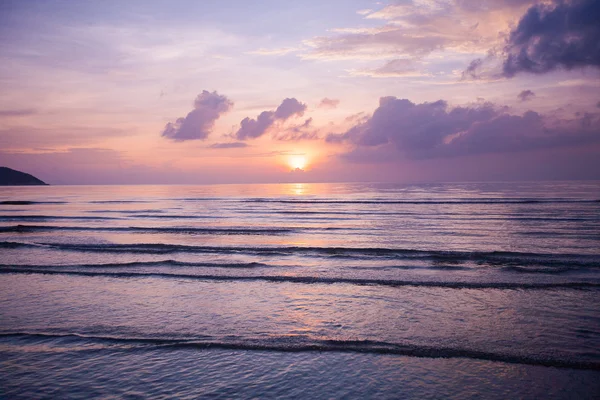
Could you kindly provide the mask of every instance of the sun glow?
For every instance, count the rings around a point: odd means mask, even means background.
[[[306,166],[307,162],[306,157],[303,155],[293,155],[288,158],[288,164],[292,169],[293,170],[304,170]]]

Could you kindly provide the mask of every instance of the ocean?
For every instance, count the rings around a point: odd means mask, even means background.
[[[0,188],[0,398],[315,398],[457,398],[569,398],[600,398],[600,182],[519,183],[375,184],[298,184],[175,186],[65,186]]]

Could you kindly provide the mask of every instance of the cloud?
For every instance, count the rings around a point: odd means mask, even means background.
[[[436,50],[440,50],[450,43],[449,39],[443,35],[437,34],[419,34],[416,29],[403,29],[397,26],[386,25],[378,28],[339,30],[335,31],[336,35],[316,37],[304,43],[311,49],[301,57],[308,59],[324,59],[328,60],[351,59],[378,59],[402,56],[406,57],[413,56],[424,56]]]
[[[276,110],[274,115],[275,119],[281,120],[285,120],[295,115],[302,116],[307,108],[306,104],[300,103],[297,99],[293,98],[286,98]]]
[[[521,102],[527,101],[530,100],[535,97],[535,93],[533,91],[529,90],[523,90],[523,91],[519,93],[517,97],[518,97]]]
[[[478,58],[471,61],[467,67],[462,73],[462,77],[461,80],[475,79],[479,79],[481,75],[481,69],[484,65],[484,61],[482,58]]]
[[[419,59],[427,56],[436,51],[448,51],[456,54],[465,53],[484,52],[501,42],[501,33],[507,31],[516,17],[522,14],[523,10],[536,0],[505,0],[478,2],[467,0],[406,0],[393,2],[376,11],[362,10],[359,14],[365,17],[367,26],[332,29],[330,35],[314,37],[303,42],[307,49],[301,56],[306,59],[321,59],[325,60],[356,59],[360,60],[410,58]]]
[[[179,118],[173,123],[168,123],[162,132],[162,136],[176,141],[197,140],[202,140],[206,139],[213,129],[215,121],[223,114],[227,112],[233,107],[233,103],[227,97],[220,95],[215,91],[211,92],[205,90],[198,95],[194,103],[194,109],[184,118]]]
[[[558,0],[555,5],[539,4],[532,6],[521,19],[516,29],[511,32],[505,51],[506,55],[503,65],[503,74],[507,77],[511,77],[521,72],[527,72],[539,74],[546,73],[560,68],[568,70],[590,66],[600,68],[600,23],[600,3],[596,0],[578,0],[566,1]]]
[[[277,140],[286,141],[314,140],[320,139],[318,130],[314,129],[312,125],[313,118],[307,118],[305,122],[299,125],[293,126],[286,129],[283,133],[278,135],[275,137]]]
[[[277,56],[289,54],[289,53],[298,51],[299,49],[300,48],[290,47],[283,47],[285,48],[268,49],[264,48],[260,48],[256,50],[246,53],[249,54],[258,55],[273,56]]]
[[[405,77],[428,76],[428,74],[421,72],[417,69],[417,64],[415,61],[408,59],[395,59],[386,62],[383,66],[375,69],[350,70],[350,75],[357,76],[366,76],[383,78],[394,77]]]
[[[127,130],[106,126],[71,126],[65,125],[53,126],[49,126],[41,128],[36,126],[9,126],[0,129],[0,149],[21,149],[52,148],[68,146],[79,146],[90,145],[101,142],[103,139],[129,136],[134,134],[135,130]]]
[[[446,101],[442,100],[431,103],[416,104],[406,99],[400,99],[393,97],[382,97],[378,107],[370,118],[358,122],[344,133],[327,135],[327,142],[344,142],[352,145],[352,150],[343,157],[353,161],[378,161],[403,158],[419,159],[491,153],[514,152],[543,148],[572,146],[594,142],[600,142],[600,114],[585,113],[571,118],[560,118],[529,111],[521,115],[509,115],[507,109],[488,102],[483,102],[461,107],[449,107]]]
[[[489,58],[473,60],[462,75],[476,79],[485,74],[481,71],[486,65],[500,60],[499,70],[493,73],[497,77],[511,78],[520,73],[543,74],[557,70],[571,70],[589,67],[600,68],[600,23],[600,3],[596,0],[555,0],[551,2],[543,2],[532,5],[521,17],[516,27],[510,32],[501,50],[491,49]]]
[[[6,110],[0,110],[0,117],[8,117],[23,116],[27,116],[36,114],[39,112],[35,109],[8,109]]]
[[[239,130],[235,133],[235,138],[239,140],[244,140],[256,138],[262,136],[271,125],[275,122],[274,117],[274,111],[264,111],[256,119],[252,119],[248,117],[245,118],[241,121]]]
[[[217,149],[223,149],[240,148],[244,148],[249,146],[245,143],[241,142],[229,142],[227,143],[216,143],[209,146],[210,148]]]
[[[294,116],[302,116],[307,108],[306,104],[300,103],[296,98],[285,98],[275,111],[263,111],[255,120],[247,117],[241,121],[239,130],[235,133],[234,137],[239,140],[244,140],[257,138],[263,135],[272,125],[278,121],[282,122]]]
[[[335,109],[339,105],[340,101],[339,99],[335,99],[323,98],[320,102],[318,106],[318,108],[331,109]]]

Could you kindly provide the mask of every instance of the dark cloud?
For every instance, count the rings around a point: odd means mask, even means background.
[[[339,99],[335,99],[323,98],[319,104],[317,108],[333,109],[337,108],[338,104],[339,106],[340,101]]]
[[[179,118],[173,123],[168,123],[162,133],[162,136],[176,141],[197,140],[201,140],[206,139],[211,132],[215,122],[222,114],[227,112],[232,108],[233,104],[227,97],[220,95],[215,91],[211,92],[205,90],[198,95],[194,103],[194,109],[184,118]]]
[[[215,149],[223,149],[240,148],[244,148],[249,146],[245,143],[241,142],[230,142],[226,143],[216,143],[208,147]]]
[[[277,121],[284,121],[294,116],[302,116],[306,110],[307,106],[294,98],[285,98],[275,111],[263,111],[255,120],[247,117],[241,121],[239,130],[235,133],[234,137],[239,140],[246,140],[260,137]]]
[[[535,98],[535,93],[533,91],[529,90],[524,90],[517,95],[518,99],[523,102],[532,99],[534,96]]]
[[[416,104],[406,99],[398,99],[394,97],[385,97],[380,99],[380,105],[369,119],[361,121],[342,134],[331,134],[325,139],[329,142],[346,142],[352,144],[355,148],[344,157],[354,161],[380,161],[395,158],[430,158],[503,152],[511,152],[552,147],[571,146],[592,142],[600,142],[600,115],[587,113],[570,119],[559,119],[529,111],[522,115],[509,115],[507,109],[485,102],[469,106],[450,108],[444,100],[431,103]]]
[[[462,72],[462,80],[473,79],[478,79],[480,74],[480,70],[483,66],[484,60],[480,58],[477,59],[473,60],[469,63],[469,64],[467,68]]]
[[[538,4],[531,7],[520,20],[517,27],[511,32],[505,49],[506,55],[503,65],[503,75],[510,78],[520,72],[527,72],[540,74],[552,71],[560,68],[568,70],[590,66],[600,68],[600,2],[596,0],[577,0],[567,1],[559,0],[554,5]]]

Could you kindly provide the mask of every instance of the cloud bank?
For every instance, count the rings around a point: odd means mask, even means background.
[[[402,158],[419,159],[481,154],[525,151],[542,148],[572,146],[600,141],[600,114],[586,113],[563,119],[530,111],[520,115],[510,115],[508,109],[487,102],[461,107],[450,107],[444,99],[431,103],[416,104],[406,99],[399,99],[395,97],[381,97],[379,106],[370,118],[359,122],[342,134],[331,134],[326,137],[327,142],[344,142],[352,145],[352,150],[343,156],[348,160],[366,162],[391,161]]]
[[[229,111],[233,106],[233,102],[229,100],[226,96],[220,95],[215,91],[211,92],[205,90],[195,98],[193,110],[189,112],[185,118],[179,118],[173,123],[169,122],[165,127],[161,135],[175,141],[200,140],[206,139],[213,129],[215,121],[223,114]]]

